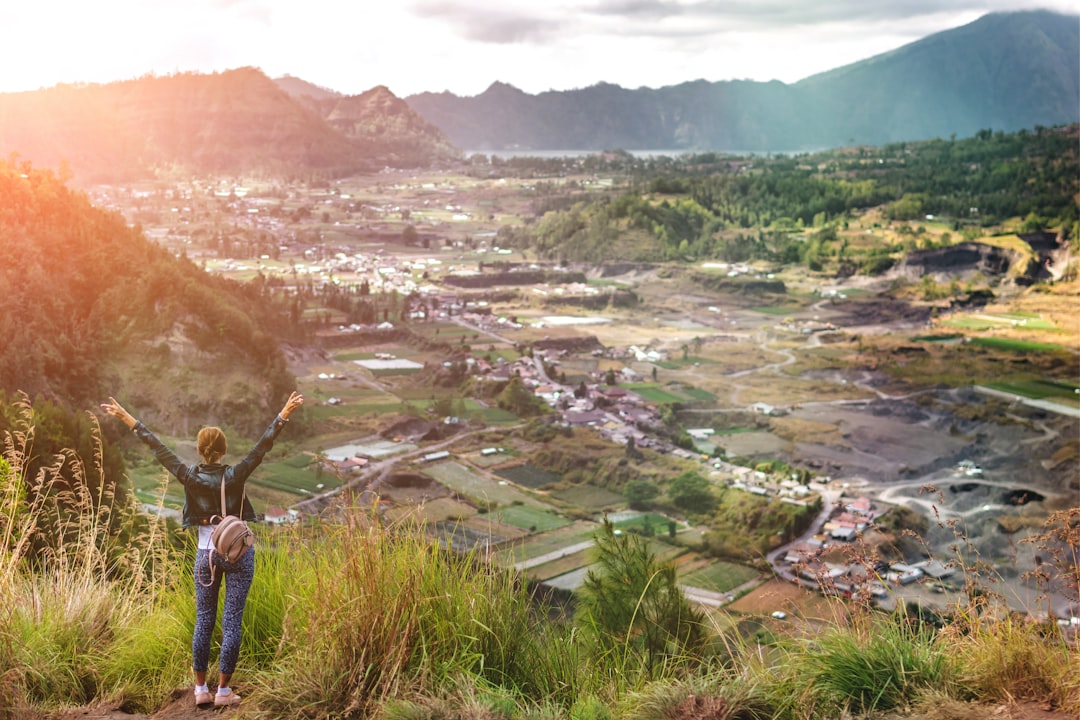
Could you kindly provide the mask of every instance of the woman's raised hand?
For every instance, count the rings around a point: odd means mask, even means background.
[[[293,391],[280,413],[281,419],[288,420],[291,413],[303,404],[303,397],[299,392]]]
[[[110,395],[108,403],[101,403],[100,407],[108,414],[119,419],[126,424],[129,428],[133,428],[136,423],[136,419],[113,398]]]

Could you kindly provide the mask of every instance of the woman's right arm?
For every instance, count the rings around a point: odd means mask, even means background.
[[[108,414],[118,418],[126,425],[135,432],[136,436],[152,449],[159,463],[182,483],[187,485],[189,468],[176,456],[174,452],[163,443],[142,423],[138,421],[110,395],[109,403],[102,403],[101,408]]]

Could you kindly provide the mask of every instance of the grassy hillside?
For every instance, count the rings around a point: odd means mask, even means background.
[[[479,554],[449,554],[409,523],[384,525],[356,507],[335,524],[259,529],[259,574],[247,605],[241,663],[233,684],[245,698],[243,711],[261,716],[309,718],[429,718],[609,720],[615,718],[761,718],[812,720],[948,707],[965,715],[1014,717],[995,707],[1024,701],[1045,704],[1052,720],[1080,711],[1080,685],[1074,672],[1075,650],[1054,621],[1035,623],[1009,614],[977,587],[948,614],[878,613],[857,603],[828,605],[830,616],[769,621],[692,610],[672,582],[672,568],[653,556],[642,539],[606,529],[597,535],[597,567],[571,616],[537,599],[512,573],[495,570]],[[0,618],[1,707],[23,719],[67,718],[62,708],[94,705],[148,711],[163,707],[161,717],[185,717],[191,706],[188,650],[194,614],[189,569],[193,547],[171,545],[163,527],[140,518],[129,503],[110,503],[100,512],[84,497],[63,521],[67,541],[55,543],[47,554],[28,551],[35,536],[58,534],[48,501],[23,507],[22,445],[6,448],[0,467],[0,601],[8,609]],[[1050,551],[1076,552],[1076,510],[1056,515],[1039,541]],[[134,539],[124,546],[106,523]]]

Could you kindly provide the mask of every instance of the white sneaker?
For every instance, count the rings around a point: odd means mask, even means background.
[[[216,693],[213,701],[215,707],[221,707],[240,704],[242,698],[235,692],[231,692],[227,694]]]

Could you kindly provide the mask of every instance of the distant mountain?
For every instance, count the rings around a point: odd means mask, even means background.
[[[343,94],[334,90],[322,87],[296,77],[287,74],[274,80],[279,87],[293,97],[318,101],[343,97]]]
[[[481,151],[513,149],[638,149],[760,151],[790,151],[856,144],[878,145],[895,141],[970,135],[983,128],[1007,131],[1080,122],[1080,17],[1043,11],[990,14],[966,26],[939,33],[896,50],[792,84],[743,81],[691,82],[663,88],[630,90],[606,83],[579,90],[527,94],[504,83],[495,83],[477,97],[459,97],[449,93],[425,93],[405,98],[416,111],[440,128],[457,147]]]
[[[293,78],[282,78],[275,81],[284,89],[316,112],[335,130],[351,140],[369,156],[377,158],[382,164],[397,167],[423,166],[456,158],[462,154],[452,145],[441,131],[414,111],[408,104],[381,85],[359,95],[347,96],[325,91],[321,94],[310,90],[317,87]]]
[[[163,174],[252,174],[341,176],[393,166],[415,166],[434,162],[433,146],[450,147],[439,132],[415,115],[402,101],[399,109],[386,100],[373,104],[364,133],[346,133],[332,124],[311,104],[324,100],[295,98],[256,68],[243,68],[215,74],[189,73],[139,79],[103,85],[62,85],[32,92],[0,94],[0,158],[14,154],[38,167],[60,168],[65,163],[78,183],[131,181]],[[346,98],[324,91],[327,102],[346,102]],[[380,122],[377,116],[381,108],[389,114]],[[403,115],[415,116],[411,124],[402,120]]]

